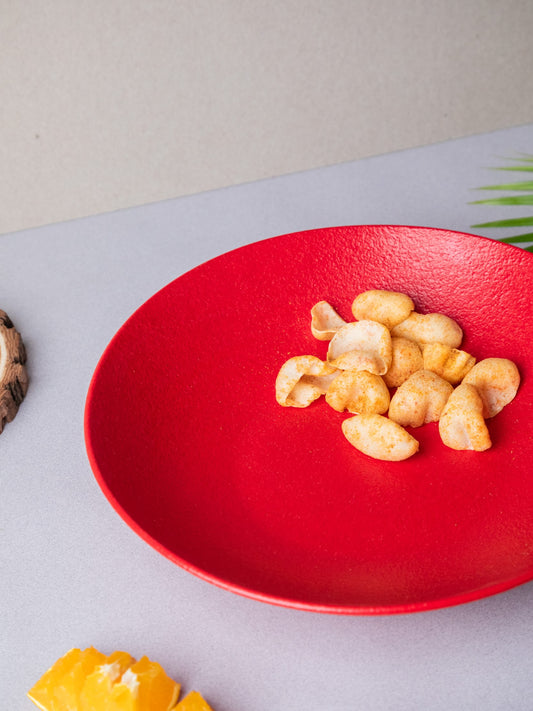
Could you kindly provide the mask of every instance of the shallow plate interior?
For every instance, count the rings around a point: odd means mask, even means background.
[[[265,240],[215,258],[176,279],[140,307],[116,334],[98,364],[86,400],[85,433],[89,459],[99,483],[112,505],[140,536],[179,565],[216,585],[262,601],[316,611],[357,614],[408,612],[455,604],[492,594],[533,578],[533,443],[530,420],[533,388],[531,338],[532,257],[529,253],[488,239],[443,230],[395,226],[349,226],[291,234]],[[412,431],[420,442],[420,453],[403,463],[387,463],[371,459],[353,449],[341,434],[341,420],[350,415],[334,412],[322,399],[306,409],[282,408],[274,400],[274,381],[281,364],[292,355],[311,354],[325,357],[327,345],[310,335],[310,307],[319,300],[329,300],[348,321],[352,319],[350,307],[356,294],[374,287],[410,293],[420,312],[442,311],[458,321],[466,334],[462,347],[480,359],[487,356],[510,357],[519,367],[523,381],[516,399],[488,423],[494,446],[485,453],[455,452],[441,444],[435,424]]]

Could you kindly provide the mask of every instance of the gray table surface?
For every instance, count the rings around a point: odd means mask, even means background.
[[[119,649],[152,656],[186,689],[198,688],[218,711],[270,711],[274,708],[383,711],[421,709],[426,711],[532,709],[533,584],[526,584],[502,594],[460,606],[416,614],[374,617],[322,615],[264,604],[224,591],[180,569],[137,537],[109,505],[95,481],[86,456],[83,437],[83,413],[88,384],[103,349],[126,318],[157,290],[195,265],[238,246],[283,233],[331,225],[381,223],[433,226],[493,235],[470,227],[473,223],[519,214],[520,209],[471,205],[477,187],[499,181],[502,176],[487,169],[523,152],[533,152],[533,124],[516,128],[40,228],[0,237],[0,304],[25,337],[31,386],[14,422],[7,425],[0,439],[0,630],[0,686],[3,709],[34,709],[24,694],[52,662],[71,648],[93,645],[107,653]]]

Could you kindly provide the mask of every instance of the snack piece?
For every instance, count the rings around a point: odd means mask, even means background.
[[[1,433],[6,422],[11,422],[14,418],[20,405],[26,394],[28,385],[28,379],[25,367],[26,359],[26,351],[20,335],[15,329],[11,320],[5,312],[0,309],[0,431]]]
[[[339,329],[330,342],[327,355],[327,360],[332,366],[344,370],[364,370],[381,376],[386,373],[392,361],[392,346],[390,333],[386,326],[377,322],[368,320],[362,320],[352,323],[348,323]]]
[[[319,397],[326,392],[336,374],[336,369],[315,356],[309,355],[292,357],[282,365],[277,377],[275,385],[277,402],[283,406],[306,407]]]
[[[447,345],[451,348],[458,348],[462,342],[463,334],[462,329],[452,318],[440,313],[421,314],[413,311],[404,321],[394,327],[391,331],[392,336],[399,336],[411,339],[422,345],[430,343],[441,343]]]
[[[406,338],[400,337],[392,337],[391,341],[392,345],[392,361],[388,371],[382,376],[387,386],[392,388],[400,386],[411,375],[424,367],[422,351],[416,342]]]
[[[390,419],[403,426],[419,427],[424,424],[438,420],[447,401],[453,390],[453,386],[439,376],[430,371],[422,369],[410,376],[396,391],[391,399],[388,415]]]
[[[326,402],[334,409],[340,412],[347,410],[353,414],[370,413],[382,414],[388,410],[390,399],[390,393],[382,377],[367,371],[342,371],[333,381],[325,395]]]
[[[357,320],[372,320],[384,324],[389,330],[406,319],[415,307],[411,298],[407,295],[399,292],[383,290],[368,290],[358,295],[352,303],[352,313]]]
[[[346,322],[327,301],[320,301],[311,308],[311,329],[313,336],[319,340],[331,340],[335,334]]]
[[[460,383],[468,372],[472,369],[476,361],[475,357],[462,350],[457,349],[441,343],[431,343],[423,346],[423,361],[425,369],[433,371],[453,385]]]
[[[463,380],[463,382],[474,385],[480,394],[484,406],[483,413],[485,418],[491,418],[501,411],[505,405],[512,401],[517,393],[520,382],[520,375],[517,367],[511,360],[503,358],[487,358],[476,363]]]
[[[418,441],[402,427],[388,418],[378,414],[360,414],[342,421],[342,430],[345,436],[354,447],[365,454],[376,459],[390,461],[401,461],[410,457],[418,451],[419,445]]]
[[[376,289],[360,293],[351,304],[356,322],[345,322],[327,301],[318,301],[311,310],[311,331],[318,340],[329,341],[326,361],[311,355],[291,358],[282,367],[276,380],[276,399],[283,406],[305,407],[323,394],[327,403],[339,413],[347,411],[357,416],[343,421],[343,432],[353,446],[372,457],[391,461],[405,459],[418,451],[418,442],[403,428],[420,426],[438,420],[442,441],[451,448],[484,451],[492,446],[485,419],[493,416],[515,397],[520,383],[520,372],[512,361],[501,358],[487,358],[478,363],[473,355],[459,348],[463,338],[463,331],[457,322],[443,313],[418,314],[411,298],[405,293]],[[389,388],[396,388],[391,398]]]
[[[452,449],[459,450],[485,451],[492,446],[490,435],[483,416],[484,405],[482,399],[474,385],[462,382],[450,396],[441,415],[439,422],[439,433],[444,444]]]

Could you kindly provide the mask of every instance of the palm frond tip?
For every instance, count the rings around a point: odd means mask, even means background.
[[[510,192],[516,194],[472,201],[468,204],[478,205],[482,204],[496,206],[533,206],[533,181],[529,179],[510,183],[503,183],[479,187],[477,190],[484,190]],[[533,216],[520,217],[496,220],[472,225],[475,229],[510,228],[529,227],[533,226]],[[522,153],[517,157],[506,159],[514,161],[518,165],[507,165],[490,169],[518,172],[533,172],[533,155]],[[511,244],[521,244],[526,251],[533,252],[533,245],[525,246],[533,241],[533,232],[530,232],[499,238],[500,241]]]

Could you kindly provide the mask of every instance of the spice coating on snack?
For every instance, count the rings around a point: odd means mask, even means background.
[[[459,348],[463,339],[463,331],[458,322],[443,313],[419,314],[411,297],[400,292],[374,289],[358,294],[352,303],[352,312],[357,320],[346,322],[328,302],[320,301],[311,308],[311,330],[316,339],[329,341],[326,361],[310,355],[292,357],[282,365],[276,380],[276,400],[283,406],[306,407],[323,395],[326,403],[338,413],[348,412],[355,416],[343,421],[341,426],[346,439],[358,450],[371,457],[388,461],[402,461],[419,452],[419,443],[405,428],[417,428],[432,422],[437,422],[442,443],[452,449],[482,452],[493,446],[486,420],[492,418],[514,399],[520,386],[520,374],[515,363],[508,359],[495,357],[476,362],[475,356]]]

